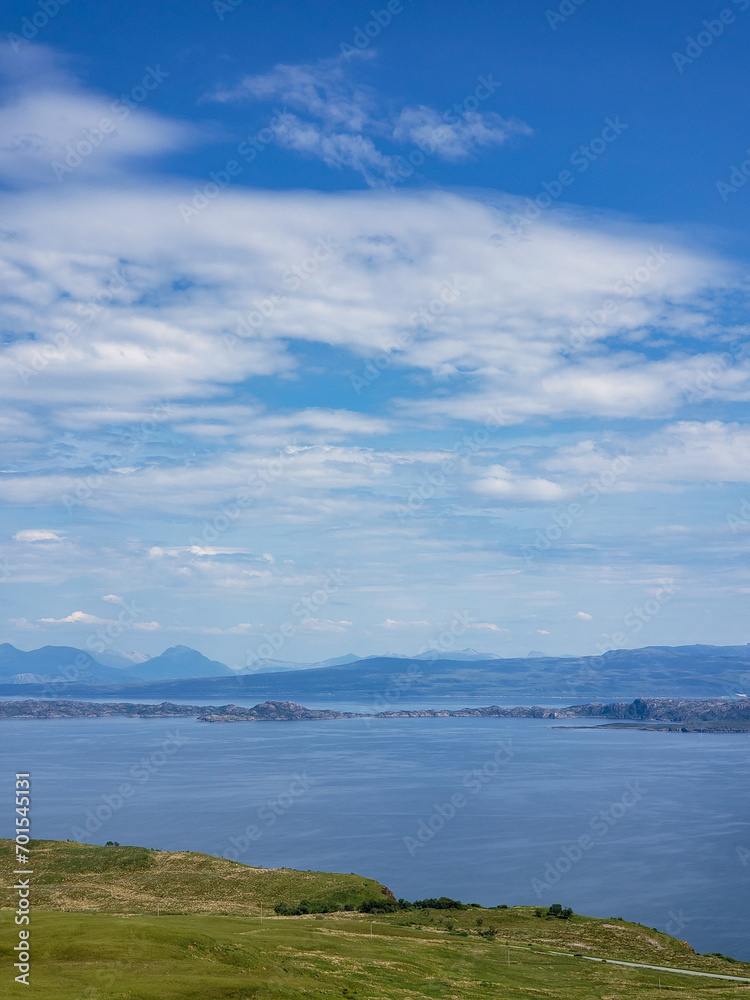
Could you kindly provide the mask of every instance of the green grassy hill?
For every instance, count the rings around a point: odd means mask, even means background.
[[[615,919],[599,920],[576,915],[567,920],[537,915],[533,907],[404,910],[378,915],[350,912],[284,917],[267,914],[266,907],[282,900],[294,905],[304,899],[352,904],[385,899],[388,892],[375,881],[357,876],[286,870],[256,869],[200,854],[149,851],[139,848],[103,848],[65,842],[38,841],[33,844],[32,995],[43,1000],[216,1000],[357,998],[361,1000],[420,1000],[424,998],[558,998],[562,1000],[623,1000],[653,998],[726,998],[750,995],[750,984],[611,964],[616,960],[750,977],[750,965],[694,954],[688,945],[648,928]],[[13,934],[4,934],[1,950],[7,976],[12,966]],[[10,841],[3,841],[5,859],[10,857]],[[587,961],[585,957],[610,959],[607,963]],[[6,890],[3,906],[14,902]]]
[[[254,868],[218,857],[192,852],[165,852],[135,847],[102,847],[67,841],[38,841],[32,841],[34,904],[36,909],[133,913],[162,913],[259,914],[261,902],[267,912],[281,901],[298,902],[303,899],[357,907],[366,899],[381,899],[392,894],[376,881],[358,876],[283,869]],[[0,897],[0,905],[7,906],[12,902],[11,882],[5,881]],[[7,859],[11,857],[11,840],[0,840],[0,848]]]

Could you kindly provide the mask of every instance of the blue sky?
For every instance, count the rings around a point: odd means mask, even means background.
[[[3,286],[0,415],[5,443],[0,494],[6,510],[0,555],[5,639],[25,648],[51,643],[158,651],[181,642],[241,667],[263,656],[308,661],[341,654],[472,647],[506,655],[594,652],[615,646],[746,641],[750,452],[747,307],[750,209],[747,47],[750,1],[658,7],[639,2],[608,11],[591,2],[426,4],[411,0],[379,5],[223,2],[83,6],[47,0],[8,5],[3,16],[0,171]]]

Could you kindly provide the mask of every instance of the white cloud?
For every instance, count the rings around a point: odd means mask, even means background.
[[[549,635],[551,634],[548,630],[542,629],[537,629],[536,632],[541,635]]]
[[[8,619],[9,623],[13,625],[17,629],[21,631],[32,631],[37,630],[41,627],[37,624],[24,617],[19,618],[12,618]]]
[[[478,628],[495,635],[498,606],[518,636],[568,603],[586,608],[604,576],[622,609],[643,598],[633,580],[676,577],[689,546],[721,553],[720,585],[737,589],[739,572],[727,553],[741,541],[723,521],[735,500],[715,485],[750,481],[750,431],[731,420],[750,396],[750,363],[741,350],[727,360],[724,349],[742,330],[719,322],[742,293],[744,278],[733,264],[676,231],[614,221],[567,207],[546,210],[512,249],[493,239],[526,204],[494,193],[473,196],[420,191],[323,193],[252,190],[249,171],[185,225],[178,206],[193,197],[194,180],[121,179],[121,161],[112,160],[99,181],[40,190],[21,150],[14,175],[17,190],[5,198],[0,274],[8,293],[0,307],[0,430],[10,440],[0,490],[10,506],[68,506],[71,527],[56,538],[15,535],[16,541],[65,544],[7,544],[8,574],[0,557],[0,579],[54,586],[87,572],[94,595],[149,594],[149,616],[171,620],[162,595],[172,587],[196,623],[207,607],[232,608],[217,625],[136,625],[141,632],[181,632],[235,638],[274,628],[297,599],[317,587],[316,566],[339,564],[355,568],[346,599],[354,619],[381,620],[380,629],[427,629],[428,622],[394,618],[395,614],[447,615],[457,589],[471,595]],[[378,155],[390,156],[393,122],[368,96],[352,98],[347,84],[338,96],[323,90],[313,129],[332,140],[330,157],[344,156],[331,137],[368,138]],[[724,506],[700,536],[647,535],[650,509],[660,525],[698,520],[669,495],[701,488]],[[592,480],[603,483],[598,505],[566,533],[552,518]],[[358,633],[348,621],[309,620],[299,634],[303,647]],[[654,246],[666,248],[665,263],[628,296],[614,291],[623,277],[641,267]],[[618,306],[578,344],[570,338],[609,297]],[[480,133],[444,133],[443,155],[461,156]],[[440,128],[430,111],[400,117],[405,142],[411,128]],[[477,450],[450,446],[483,427],[488,432]],[[659,572],[632,552],[640,545],[659,551]],[[298,122],[315,113],[299,80]],[[622,494],[647,490],[665,494],[631,506]],[[724,420],[698,420],[704,394]],[[260,487],[238,514],[232,505],[250,483]],[[549,571],[550,557],[565,547],[565,574]],[[44,625],[49,628],[89,620],[78,612]],[[104,512],[112,531],[102,534],[88,508]],[[627,468],[605,481],[618,454],[631,460]],[[67,80],[59,91],[99,103]],[[250,539],[276,555],[277,563],[245,547]],[[281,407],[292,400],[322,399],[326,406]],[[16,615],[29,611],[20,587]],[[248,624],[248,607],[268,624]],[[67,523],[39,512],[38,523]],[[570,632],[582,622],[567,611]],[[420,499],[400,517],[408,496]],[[446,459],[453,470],[436,481]]]
[[[415,620],[411,621],[390,619],[389,618],[374,627],[391,629],[402,628],[411,628],[417,626],[423,626],[430,627],[430,622],[422,620]]]
[[[353,622],[346,620],[337,621],[331,620],[319,619],[312,617],[307,617],[300,622],[300,629],[304,631],[341,632],[346,632],[348,628],[353,626]]]
[[[475,492],[493,497],[499,500],[506,500],[514,502],[547,502],[562,499],[566,494],[566,490],[558,484],[543,478],[519,475],[502,465],[494,465],[487,468],[484,476],[470,484],[470,488]]]
[[[151,92],[159,87],[166,75],[158,66],[147,69],[133,80],[127,102],[87,92],[65,70],[50,50],[40,46],[27,46],[5,61],[6,71],[11,60],[21,77],[22,86],[5,86],[5,103],[0,108],[0,133],[6,138],[0,148],[0,175],[16,183],[45,182],[59,185],[70,180],[104,176],[136,157],[151,156],[183,147],[197,135],[197,131],[161,116],[145,107]],[[5,44],[0,50],[8,57],[11,49]]]
[[[112,594],[107,594],[102,597],[103,601],[116,604],[124,604],[124,598],[118,595]]]
[[[593,616],[590,614],[582,611],[578,611],[574,616],[575,618],[580,620],[587,621],[593,620]]]
[[[723,483],[750,483],[750,426],[713,420],[709,421],[682,421],[667,425],[652,433],[636,439],[621,437],[620,442],[628,465],[609,479],[604,479],[613,466],[611,439],[606,445],[588,437],[571,446],[562,447],[542,463],[547,470],[572,476],[570,484],[588,477],[594,482],[606,482],[605,490],[631,492],[650,488],[673,490],[683,489],[706,482]],[[679,525],[668,527],[672,533],[686,530]]]
[[[282,103],[282,111],[275,107],[267,127],[279,145],[305,155],[318,158],[331,168],[349,167],[361,173],[369,184],[398,183],[403,179],[403,164],[395,153],[379,149],[374,140],[415,146],[428,155],[453,162],[464,160],[481,149],[501,145],[513,135],[528,135],[532,130],[523,123],[505,119],[493,112],[481,113],[476,110],[440,115],[436,110],[423,105],[407,107],[394,116],[382,109],[374,91],[356,80],[356,73],[362,64],[375,56],[372,51],[353,53],[356,57],[339,56],[304,65],[277,65],[269,73],[244,77],[237,86],[215,92],[210,99],[222,102],[248,101]],[[307,117],[288,111],[290,107]]]
[[[562,415],[662,416],[674,411],[702,363],[677,346],[656,361],[636,344],[604,354],[604,341],[660,324],[662,339],[681,337],[686,306],[693,308],[690,333],[706,338],[709,357],[718,349],[698,309],[702,289],[717,295],[732,278],[732,267],[672,244],[673,257],[598,339],[565,356],[571,329],[646,253],[655,235],[646,227],[619,233],[550,213],[512,254],[500,252],[488,240],[504,211],[472,199],[442,194],[380,194],[316,195],[227,191],[187,227],[178,214],[181,191],[158,189],[112,192],[90,187],[84,196],[72,187],[52,197],[16,195],[6,199],[5,223],[14,238],[0,242],[0,268],[13,292],[1,314],[10,337],[0,356],[0,390],[14,413],[26,405],[31,387],[42,387],[60,425],[80,429],[124,419],[166,427],[173,422],[200,435],[257,430],[280,439],[339,433],[378,433],[394,421],[325,408],[271,416],[254,407],[201,418],[198,408],[165,403],[178,397],[216,398],[234,383],[252,377],[294,373],[296,347],[307,340],[352,353],[351,376],[361,376],[369,359],[386,354],[385,369],[443,372],[449,392],[402,402],[404,415],[485,422],[497,410],[501,424]],[[338,246],[297,288],[283,277],[308,256],[327,232]],[[236,335],[238,325],[272,289],[283,296],[253,337]],[[716,384],[716,396],[750,394],[750,366],[740,358],[732,369],[733,385]],[[421,330],[420,312],[436,300],[449,277],[464,289]],[[341,373],[341,390],[350,391],[348,375]],[[126,452],[117,468],[132,468]]]
[[[52,541],[61,541],[65,538],[54,531],[46,529],[24,529],[14,533],[13,538],[18,541],[25,542]]]
[[[494,113],[481,114],[475,111],[467,111],[460,117],[447,121],[434,109],[422,105],[403,109],[393,125],[393,138],[400,142],[412,143],[421,149],[433,152],[442,159],[454,162],[465,160],[480,149],[503,144],[513,135],[530,135],[533,131],[523,123],[505,119]]]
[[[320,60],[316,64],[296,65],[278,64],[269,73],[244,77],[236,87],[229,90],[217,90],[211,99],[222,102],[245,100],[279,101],[312,115],[331,126],[344,128],[350,131],[363,131],[371,122],[378,103],[371,88],[356,83],[349,71],[355,66],[343,56]],[[369,61],[374,55],[370,52],[357,53],[357,61]]]
[[[48,618],[42,618],[38,621],[49,624],[64,624],[69,623],[73,624],[104,625],[113,624],[114,620],[110,619],[106,619],[80,611],[75,611],[69,615],[60,619]]]

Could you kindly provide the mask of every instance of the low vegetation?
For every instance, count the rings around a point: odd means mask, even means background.
[[[445,998],[484,1000],[499,997],[536,997],[563,1000],[653,1000],[666,994],[684,1000],[715,1000],[748,995],[749,984],[613,965],[618,960],[750,977],[750,966],[719,955],[699,956],[686,944],[655,930],[615,918],[600,920],[578,915],[557,903],[547,908],[498,906],[490,909],[441,896],[413,902],[398,900],[377,882],[354,875],[258,869],[191,852],[160,852],[121,846],[95,847],[67,842],[36,841],[30,844],[34,861],[35,906],[32,922],[32,990],[38,1000],[293,1000],[321,1000],[334,997],[361,1000],[415,1000]],[[6,969],[12,967],[12,939],[6,934],[1,950]],[[584,957],[605,958],[608,962],[584,961]],[[11,842],[4,841],[6,859]]]
[[[36,840],[30,844],[34,870],[33,897],[35,909],[99,912],[169,913],[260,914],[260,903],[268,911],[285,899],[298,903],[303,899],[357,909],[364,901],[390,898],[391,892],[374,880],[355,875],[251,867],[218,857],[192,852],[167,852],[118,845],[94,846],[74,842]],[[7,907],[13,902],[12,881],[5,879],[0,894],[0,902]],[[0,840],[3,857],[11,858],[11,840]]]

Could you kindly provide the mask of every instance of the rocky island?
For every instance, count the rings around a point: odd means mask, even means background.
[[[416,709],[392,710],[374,713],[343,712],[324,709],[310,709],[291,701],[268,701],[249,707],[233,705],[184,705],[165,702],[156,705],[124,702],[102,703],[60,700],[33,700],[0,702],[0,719],[45,719],[114,717],[153,718],[191,717],[205,723],[225,723],[279,721],[314,721],[361,718],[387,719],[396,718],[536,718],[553,720],[595,718],[612,720],[607,724],[593,728],[634,728],[673,732],[741,733],[750,731],[750,699],[726,700],[635,699],[631,702],[589,703],[559,708],[537,706],[506,708],[495,705],[484,707],[456,709]]]

